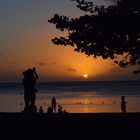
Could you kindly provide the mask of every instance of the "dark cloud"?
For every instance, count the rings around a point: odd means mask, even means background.
[[[18,63],[17,62],[13,60],[13,61],[6,62],[6,64],[11,65]]]
[[[51,65],[55,65],[57,63],[53,62],[52,61]]]
[[[70,68],[68,68],[67,71],[74,72],[76,72],[76,69]]]
[[[16,64],[16,61],[11,61],[11,64]]]
[[[136,74],[140,73],[140,70],[134,70],[134,72],[132,73]]]
[[[38,65],[40,66],[44,66],[53,65],[57,64],[55,62],[47,63],[43,62],[39,62]]]
[[[41,62],[37,63],[40,65],[38,66],[45,66],[47,64],[42,62]]]
[[[0,52],[0,56],[3,55],[3,52]]]

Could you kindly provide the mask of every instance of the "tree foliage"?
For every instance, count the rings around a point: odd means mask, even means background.
[[[57,45],[64,45],[64,46],[68,45],[73,46],[75,51],[79,52],[84,53],[88,56],[98,57],[102,57],[104,59],[111,58],[114,62],[122,67],[126,67],[128,65],[140,65],[140,8],[140,0],[122,0],[118,1],[116,5],[112,5],[107,7],[103,6],[96,6],[91,2],[84,0],[71,0],[77,2],[77,7],[81,10],[86,12],[86,14],[77,18],[70,18],[66,16],[62,15],[55,14],[54,17],[49,20],[49,22],[55,24],[56,28],[63,32],[64,31],[68,31],[68,36],[64,37],[56,37],[51,41]],[[121,59],[117,60],[118,56],[122,56]],[[139,70],[134,73],[140,72]]]

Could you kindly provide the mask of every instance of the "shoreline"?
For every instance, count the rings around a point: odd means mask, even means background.
[[[42,122],[42,120],[47,123],[51,123],[50,122],[48,122],[52,120],[56,122],[60,122],[67,123],[69,121],[77,121],[81,122],[83,121],[90,125],[90,123],[94,122],[95,123],[99,121],[105,122],[107,121],[112,122],[114,123],[118,121],[122,122],[125,121],[129,123],[129,121],[133,122],[137,122],[140,123],[140,112],[136,112],[122,113],[63,113],[59,114],[57,113],[51,114],[45,113],[39,114],[41,113],[29,113],[11,112],[0,112],[0,122],[12,121],[18,122],[18,121],[22,122],[27,121],[35,121]]]
[[[51,114],[45,113],[37,113],[39,112],[35,113],[30,113],[14,112],[0,112],[0,120],[2,116],[8,117],[10,118],[11,116],[14,117],[12,116],[16,117],[25,116],[23,115],[27,116],[26,115],[39,117],[48,116],[52,117],[53,116],[65,116],[80,117],[90,117],[88,116],[95,117],[101,116],[104,117],[102,116],[110,117],[114,117],[112,116],[117,117],[123,117],[121,116],[129,117],[133,117],[135,116],[140,117],[140,112],[128,112],[124,113],[120,112],[109,112],[93,113],[60,113],[62,114],[56,113]]]
[[[118,139],[118,140],[123,138],[125,140],[127,137],[133,139],[139,137],[140,123],[140,112],[132,113],[77,113],[55,114],[49,114],[45,113],[41,114],[37,113],[35,114],[13,113],[4,113],[0,112],[0,131],[4,133],[15,135],[17,134],[21,135],[25,139],[30,137],[32,138],[36,138],[37,136],[42,139],[45,137],[61,139],[66,139],[68,138],[73,139],[77,138],[77,140],[84,138],[85,140],[89,138],[108,139]]]

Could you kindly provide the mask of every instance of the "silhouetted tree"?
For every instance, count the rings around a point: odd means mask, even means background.
[[[111,5],[106,7],[101,5],[102,6],[96,6],[91,2],[84,0],[70,0],[78,2],[76,6],[88,14],[81,16],[77,18],[70,18],[66,16],[55,14],[53,18],[47,21],[54,24],[55,24],[56,28],[63,32],[64,31],[68,31],[68,36],[64,37],[56,37],[51,41],[57,45],[65,45],[63,46],[69,45],[73,47],[75,51],[79,52],[84,53],[88,56],[98,57],[102,57],[104,59],[111,58],[114,62],[122,67],[126,67],[128,65],[140,65],[140,8],[140,0],[121,0],[116,3],[116,5]],[[139,73],[140,71],[137,70],[133,73]],[[119,55],[121,58],[117,59]]]

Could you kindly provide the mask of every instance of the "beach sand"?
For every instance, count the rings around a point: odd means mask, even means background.
[[[38,137],[39,138],[44,138],[61,139],[78,139],[84,138],[85,140],[89,138],[104,139],[125,139],[129,138],[134,139],[140,137],[140,113],[124,113],[126,114],[120,113],[79,113],[57,114],[51,114],[53,115],[45,114],[38,114],[40,113],[30,115],[21,113],[0,113],[0,130],[1,134],[7,133],[11,135],[9,136],[14,136],[19,135],[23,138],[29,138],[33,139]],[[6,135],[4,136],[8,136],[10,135]]]

